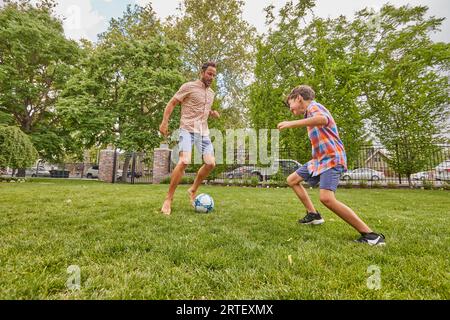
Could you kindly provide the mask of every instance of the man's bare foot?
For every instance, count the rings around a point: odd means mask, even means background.
[[[166,215],[170,215],[171,213],[171,201],[169,200],[165,200],[161,209],[161,212]]]
[[[196,196],[196,192],[195,192],[190,189],[188,189],[188,191],[186,192],[188,192],[191,204],[192,205],[194,205],[195,198]]]

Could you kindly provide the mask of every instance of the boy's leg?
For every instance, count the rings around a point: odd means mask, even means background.
[[[184,174],[186,168],[190,162],[191,156],[191,152],[180,152],[179,162],[174,169],[172,173],[168,192],[162,207],[161,212],[167,215],[171,215],[171,206],[176,189],[182,178]]]
[[[340,164],[339,166],[329,169],[320,175],[320,201],[329,209],[335,213],[341,218],[361,233],[368,233],[372,232],[370,228],[359,218],[353,210],[344,204],[337,200],[335,196],[335,192],[339,184],[341,174],[344,169]]]
[[[335,213],[341,218],[348,223],[360,233],[371,233],[372,231],[357,215],[353,210],[341,202],[337,200],[335,196],[334,191],[324,189],[320,189],[320,201],[329,209]]]
[[[288,176],[287,180],[287,184],[291,187],[299,199],[303,204],[308,212],[313,213],[317,212],[305,188],[300,184],[304,179],[296,172],[295,172]]]

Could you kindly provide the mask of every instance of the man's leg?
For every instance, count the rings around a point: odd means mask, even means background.
[[[371,233],[372,231],[356,214],[352,209],[347,206],[336,199],[333,191],[324,189],[320,189],[320,201],[329,209],[335,213],[341,218],[355,228],[358,232],[363,233]]]
[[[214,155],[210,154],[208,154],[203,156],[204,163],[197,173],[193,184],[188,190],[191,202],[195,201],[196,194],[199,187],[203,181],[215,167],[215,159]]]
[[[169,190],[166,197],[162,207],[161,212],[167,215],[171,215],[171,206],[176,189],[182,178],[184,174],[186,168],[190,162],[191,156],[191,152],[180,152],[179,162],[172,172],[170,181]]]
[[[291,187],[297,196],[303,204],[308,212],[313,213],[317,212],[306,190],[300,183],[300,182],[304,180],[301,176],[296,173],[298,172],[295,172],[288,176],[287,180],[287,184]]]

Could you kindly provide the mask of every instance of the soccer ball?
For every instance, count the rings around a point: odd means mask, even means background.
[[[214,202],[212,197],[210,195],[202,193],[195,198],[194,203],[194,207],[196,212],[203,213],[209,213],[213,210],[214,206]]]

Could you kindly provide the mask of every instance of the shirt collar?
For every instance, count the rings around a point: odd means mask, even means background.
[[[307,107],[304,113],[304,118],[307,118],[308,110],[310,106],[316,103],[313,99],[311,102]]]
[[[203,89],[207,89],[206,85],[204,84],[202,80],[198,79],[197,82],[201,85]]]

